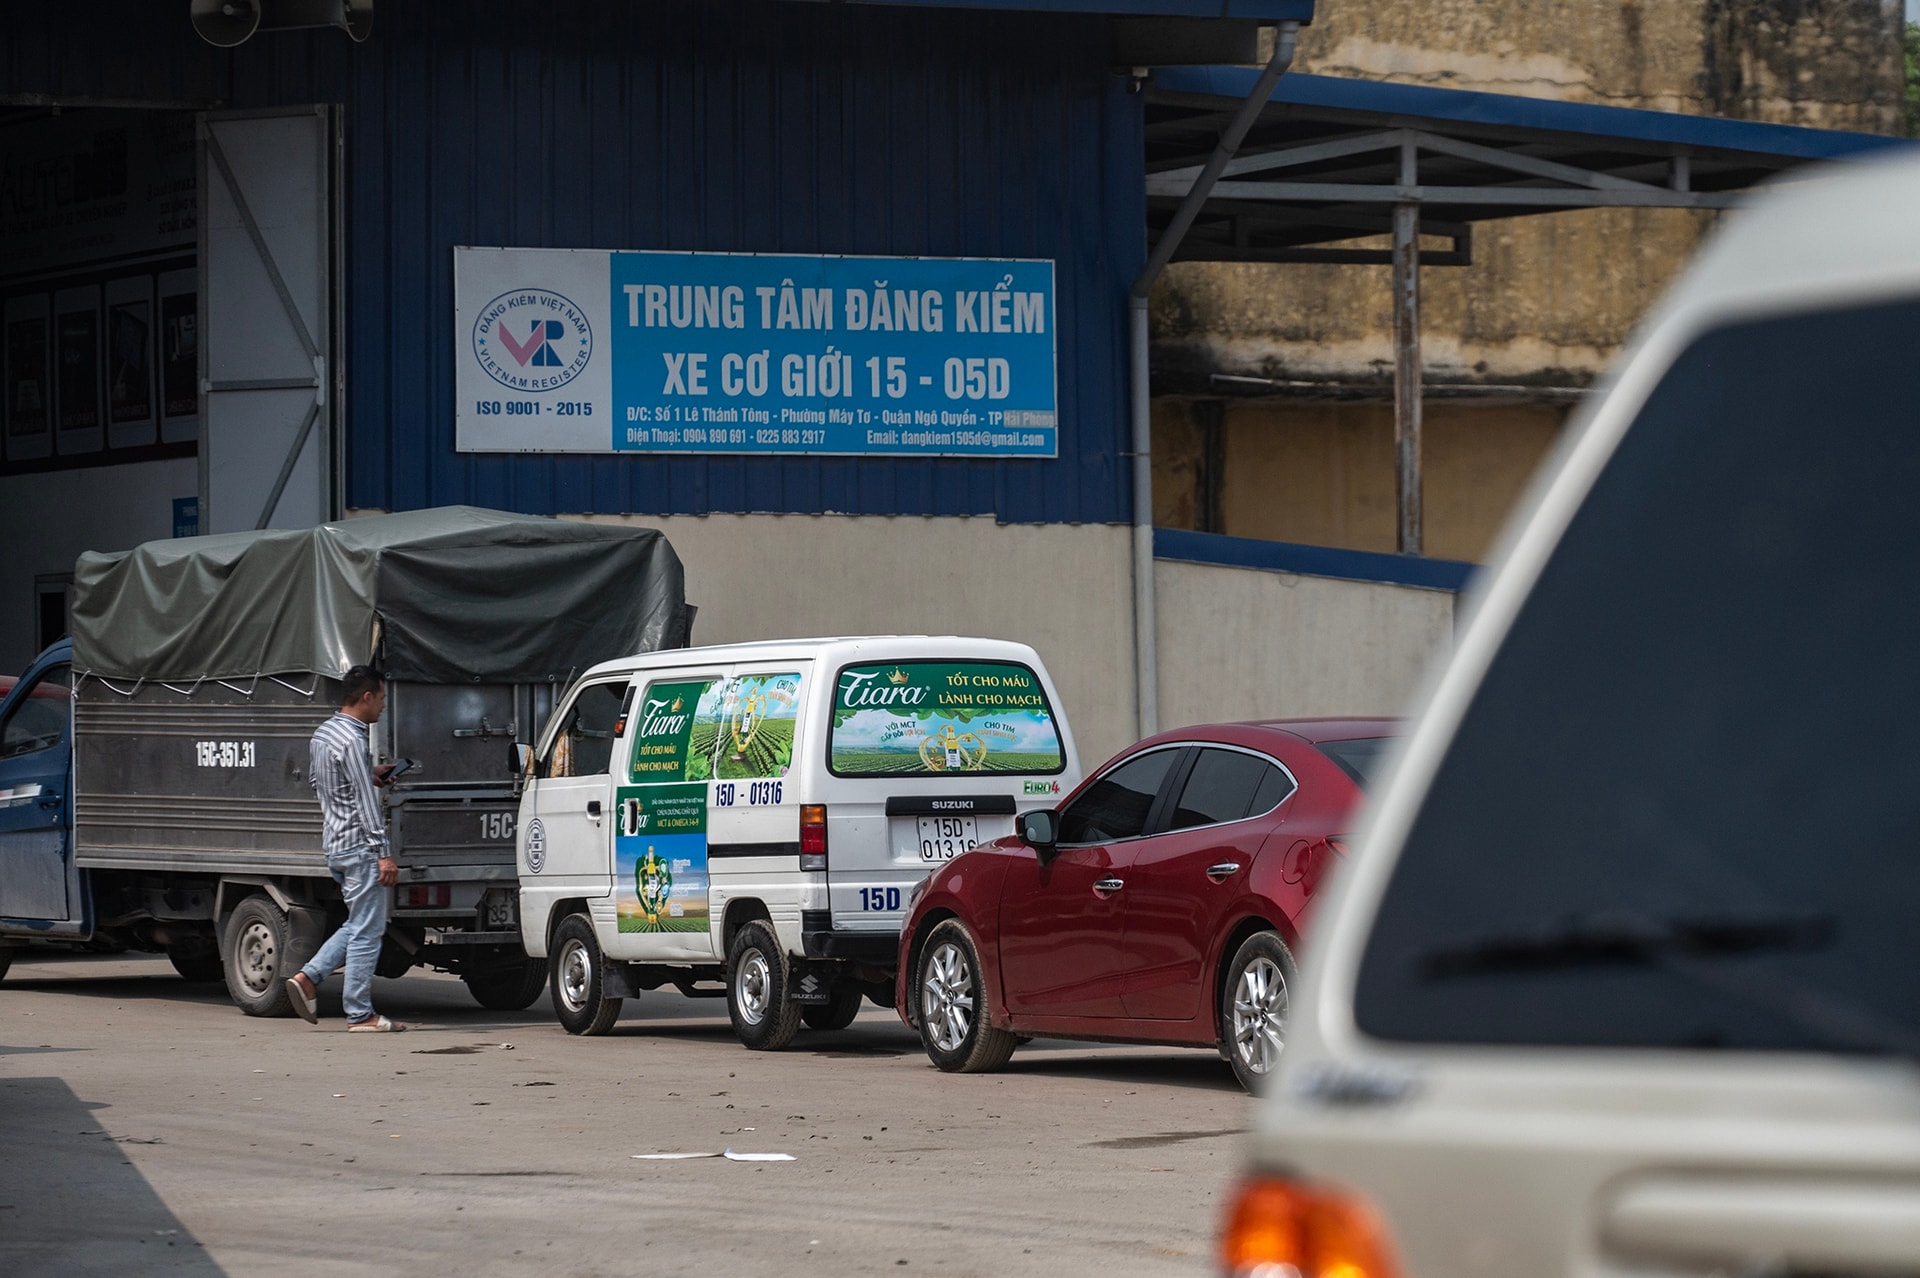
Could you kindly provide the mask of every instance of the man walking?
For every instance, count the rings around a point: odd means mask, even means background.
[[[356,665],[343,676],[342,707],[315,731],[310,743],[310,780],[322,805],[323,844],[328,870],[339,885],[348,910],[348,921],[322,944],[310,963],[287,981],[287,992],[300,1017],[317,1025],[316,994],[326,976],[344,963],[343,1006],[350,1032],[400,1032],[408,1027],[375,1012],[371,1000],[372,980],[387,923],[389,900],[386,890],[397,882],[398,866],[389,853],[376,786],[386,784],[392,765],[371,766],[369,727],[381,718],[386,698],[383,675],[370,665]]]

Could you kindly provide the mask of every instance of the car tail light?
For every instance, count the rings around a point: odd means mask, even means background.
[[[1221,1241],[1222,1272],[1237,1278],[1401,1278],[1379,1215],[1363,1198],[1345,1191],[1286,1179],[1257,1178],[1243,1184],[1235,1197]]]
[[[450,903],[450,885],[444,883],[436,884],[410,885],[404,888],[401,893],[401,903],[404,908],[446,908]]]
[[[827,869],[828,842],[827,838],[826,809],[825,805],[802,805],[800,812],[800,868],[804,871],[823,871]]]

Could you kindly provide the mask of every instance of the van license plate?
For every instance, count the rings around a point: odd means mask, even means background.
[[[921,860],[928,862],[944,861],[973,848],[978,842],[976,817],[921,817],[917,820]]]

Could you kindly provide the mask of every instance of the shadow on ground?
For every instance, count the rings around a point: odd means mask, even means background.
[[[111,1133],[102,1129],[91,1106],[76,1096],[61,1079],[25,1076],[0,1080],[0,1207],[0,1272],[18,1278],[49,1274],[67,1278],[118,1278],[134,1272],[217,1276],[224,1273],[126,1158],[123,1143],[143,1139],[136,1133]]]

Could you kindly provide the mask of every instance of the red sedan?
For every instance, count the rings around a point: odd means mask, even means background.
[[[940,1069],[976,1073],[1000,1067],[1023,1039],[1038,1036],[1218,1047],[1249,1091],[1276,1066],[1283,1046],[1294,965],[1292,951],[1325,868],[1339,855],[1357,803],[1397,725],[1386,719],[1316,719],[1195,726],[1150,737],[1116,756],[1074,791],[1058,809],[1023,813],[1013,835],[955,858],[918,887],[902,931],[895,1004]]]

